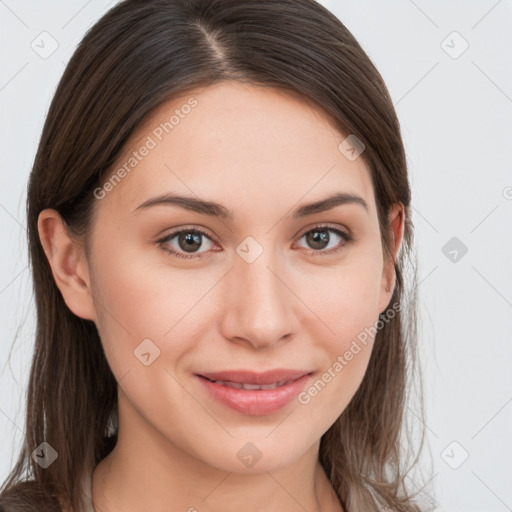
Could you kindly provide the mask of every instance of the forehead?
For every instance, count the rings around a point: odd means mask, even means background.
[[[276,202],[284,206],[284,202],[294,204],[302,198],[310,200],[325,196],[326,192],[338,191],[359,194],[373,207],[373,193],[369,171],[362,158],[351,161],[337,148],[347,135],[340,133],[314,105],[296,95],[273,88],[249,85],[236,82],[221,82],[209,87],[195,90],[160,105],[137,129],[113,168],[113,173],[124,168],[123,178],[109,194],[106,203],[120,211],[132,210],[150,196],[167,192],[183,193],[226,203],[234,211],[245,206]]]

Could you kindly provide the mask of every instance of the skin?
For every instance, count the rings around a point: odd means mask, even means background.
[[[119,439],[114,451],[95,468],[92,484],[95,509],[103,511],[299,511],[342,511],[318,458],[320,438],[349,404],[365,373],[373,344],[373,339],[306,405],[295,400],[274,414],[253,417],[230,409],[210,397],[193,373],[234,369],[262,371],[279,367],[314,371],[313,382],[346,352],[360,333],[374,324],[390,302],[395,279],[392,260],[384,262],[374,193],[369,170],[361,157],[351,162],[337,147],[346,136],[335,129],[313,104],[275,89],[223,82],[162,104],[137,131],[114,168],[121,167],[130,153],[141,146],[149,133],[193,96],[198,103],[124,179],[96,203],[89,250],[69,236],[56,210],[44,210],[39,216],[39,233],[57,284],[69,308],[78,316],[96,322],[107,359],[118,382],[119,412]],[[234,220],[225,220],[164,204],[134,211],[143,202],[166,191],[218,202],[233,212]],[[298,220],[291,217],[297,206],[323,199],[336,191],[357,194],[368,203],[368,212],[359,204],[346,204]],[[177,237],[167,239],[166,247],[201,258],[181,259],[168,253],[157,241],[181,227],[207,230],[201,246],[188,253]],[[331,231],[329,245],[318,248],[303,234],[323,223],[354,235],[350,244]],[[405,224],[402,204],[390,211],[388,228],[395,237],[394,259],[399,252]],[[147,367],[133,353],[145,338],[153,341],[161,354]],[[264,250],[251,264],[238,255],[236,248],[250,235]],[[248,442],[255,444],[262,456],[250,469],[241,463],[236,453]]]

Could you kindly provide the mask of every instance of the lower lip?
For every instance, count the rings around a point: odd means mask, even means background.
[[[306,381],[310,378],[311,374],[307,374],[298,379],[273,389],[247,390],[230,387],[215,383],[201,376],[195,375],[204,385],[214,398],[234,410],[250,416],[257,416],[271,414],[278,411],[283,408],[296,398],[305,386]]]

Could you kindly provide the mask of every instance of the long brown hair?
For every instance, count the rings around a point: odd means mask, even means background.
[[[395,262],[396,283],[389,309],[398,303],[392,316],[382,312],[383,326],[377,333],[367,372],[351,403],[320,440],[320,460],[346,512],[378,511],[385,507],[406,512],[422,510],[404,479],[418,461],[419,451],[409,465],[406,406],[409,390],[417,377],[416,274],[413,255],[413,225],[411,221],[411,195],[399,123],[388,90],[372,62],[340,19],[313,0],[125,0],[106,13],[86,34],[68,63],[49,110],[29,181],[27,204],[29,252],[37,311],[37,330],[28,388],[24,444],[18,460],[1,489],[0,509],[7,512],[51,510],[60,511],[63,503],[69,503],[75,512],[81,512],[82,481],[116,444],[117,383],[109,367],[94,322],[76,317],[67,307],[57,287],[38,236],[37,221],[41,210],[54,207],[61,215],[73,235],[85,236],[90,226],[95,198],[93,191],[112,171],[112,166],[132,134],[157,106],[177,95],[227,79],[284,90],[315,103],[343,134],[353,134],[366,145],[362,156],[370,169],[376,198],[384,255],[391,258],[387,216],[392,206],[401,202],[405,208],[405,229],[402,248]],[[44,440],[58,453],[57,461],[44,470],[30,455]],[[412,273],[404,278],[405,263],[411,263]],[[423,429],[420,438],[423,447],[424,433],[421,420],[416,426]],[[415,413],[424,416],[420,390],[420,411]]]

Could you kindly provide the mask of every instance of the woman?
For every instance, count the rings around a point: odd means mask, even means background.
[[[415,322],[414,273],[405,290],[404,265],[412,250],[411,196],[398,120],[382,78],[352,35],[336,17],[313,0],[126,0],[107,13],[86,35],[68,64],[49,111],[29,183],[27,212],[30,252],[37,308],[37,334],[27,400],[26,444],[0,496],[0,510],[148,511],[208,510],[423,511],[404,479],[407,473],[402,432],[409,368],[415,359]]]

